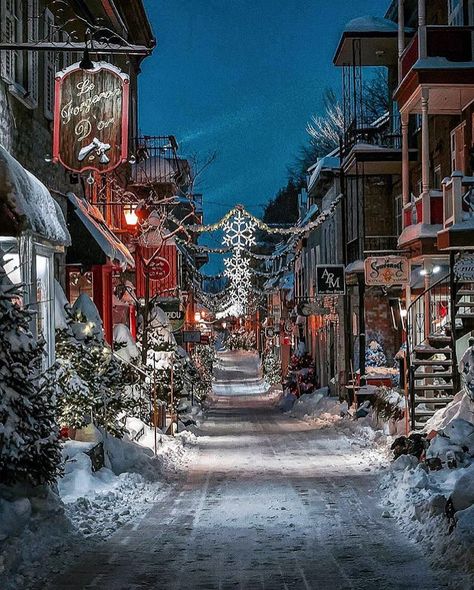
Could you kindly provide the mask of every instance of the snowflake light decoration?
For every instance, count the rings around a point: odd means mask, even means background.
[[[238,210],[232,218],[225,223],[223,228],[225,233],[223,244],[232,248],[237,252],[241,252],[245,248],[256,244],[255,235],[256,222],[243,214],[241,210]]]

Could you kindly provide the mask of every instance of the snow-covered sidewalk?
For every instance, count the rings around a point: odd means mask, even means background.
[[[43,489],[43,497],[29,496],[0,500],[0,587],[5,590],[34,587],[42,588],[51,577],[77,558],[84,550],[93,551],[95,546],[129,522],[138,522],[167,490],[169,484],[184,472],[197,438],[187,431],[173,438],[159,433],[157,456],[153,454],[154,440],[153,430],[144,426],[144,433],[138,444],[108,436],[98,437],[103,446],[106,466],[94,473],[88,452],[96,443],[69,441],[64,446],[65,474],[58,482],[57,493]]]

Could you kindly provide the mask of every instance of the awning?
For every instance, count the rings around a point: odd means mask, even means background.
[[[135,263],[133,257],[127,248],[114,234],[107,225],[99,209],[84,199],[78,197],[72,193],[67,193],[67,197],[74,207],[76,214],[104,253],[109,258],[113,261],[117,261],[120,265],[134,267]]]
[[[34,232],[44,239],[66,246],[70,244],[71,240],[61,208],[51,195],[43,183],[27,170],[0,144],[0,232],[4,235],[17,235],[23,231],[29,230]]]

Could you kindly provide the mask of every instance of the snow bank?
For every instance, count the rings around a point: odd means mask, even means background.
[[[94,473],[90,457],[86,454],[97,442],[67,441],[64,446],[65,474],[58,482],[58,493],[48,488],[18,492],[0,487],[0,589],[7,590],[32,587],[45,587],[53,574],[58,572],[80,552],[107,537],[130,520],[139,520],[162,493],[168,477],[184,469],[189,457],[189,449],[195,445],[197,438],[187,431],[172,438],[158,432],[158,454],[154,456],[152,430],[137,419],[129,419],[135,431],[145,425],[146,430],[139,444],[126,439],[122,440],[106,435],[99,436],[99,442],[103,443],[106,466]]]
[[[456,575],[456,588],[474,588],[474,437],[473,402],[465,392],[459,392],[450,404],[432,416],[424,430],[430,443],[426,451],[426,461],[437,460],[439,469],[430,471],[426,463],[419,463],[415,457],[403,455],[394,462],[382,485],[385,491],[385,504],[388,512],[398,520],[411,539],[425,547],[427,556],[443,572],[448,588],[450,583],[450,563],[462,577],[461,586]],[[447,517],[451,512],[454,517],[451,521]]]

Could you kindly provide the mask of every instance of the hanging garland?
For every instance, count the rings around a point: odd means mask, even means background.
[[[327,209],[321,212],[315,220],[303,226],[294,226],[289,228],[277,227],[273,227],[248,212],[243,206],[239,205],[233,208],[224,215],[221,220],[213,224],[202,225],[200,224],[192,224],[184,226],[186,230],[193,233],[203,233],[216,231],[224,228],[227,223],[234,217],[238,216],[242,218],[244,217],[253,223],[255,227],[270,234],[293,235],[301,236],[321,225],[329,216],[333,215],[337,206],[342,198],[342,194],[339,194]],[[182,223],[172,215],[168,218],[179,226]]]

